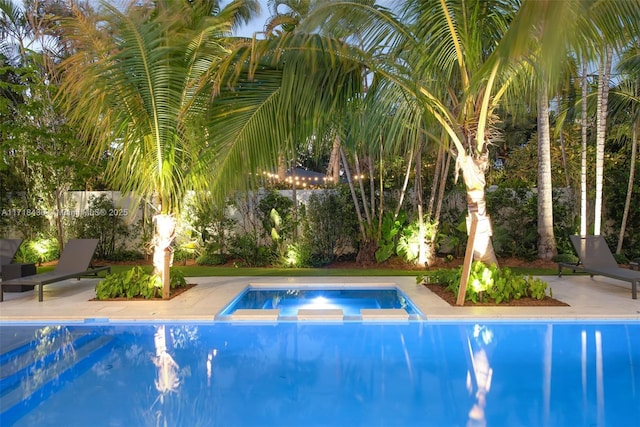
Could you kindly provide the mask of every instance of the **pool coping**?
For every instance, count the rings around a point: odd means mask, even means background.
[[[215,315],[249,285],[268,286],[280,285],[284,286],[379,287],[399,287],[427,319],[410,321],[445,321],[464,322],[478,320],[485,321],[567,321],[583,319],[602,321],[640,321],[640,300],[632,300],[630,288],[627,283],[597,276],[591,279],[588,275],[563,275],[563,277],[547,276],[540,277],[548,282],[555,298],[568,303],[569,307],[453,307],[423,286],[417,284],[413,276],[358,277],[248,277],[212,277],[188,278],[189,282],[197,283],[195,287],[173,299],[165,301],[91,301],[95,296],[94,286],[100,279],[84,278],[79,281],[74,279],[52,286],[45,287],[44,302],[38,302],[34,291],[19,293],[6,293],[4,302],[0,303],[0,324],[13,323],[56,322],[60,323],[145,322],[168,322],[173,321],[216,322]]]

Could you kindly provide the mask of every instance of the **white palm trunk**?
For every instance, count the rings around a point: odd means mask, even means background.
[[[162,288],[162,295],[163,299],[168,299],[170,295],[170,274],[169,270],[172,263],[173,254],[171,246],[175,237],[177,223],[174,215],[164,214],[159,214],[154,216],[153,220],[155,225],[155,232],[153,242],[153,256],[154,274],[161,278]]]
[[[418,251],[418,256],[415,263],[420,266],[425,266],[429,262],[426,244],[426,225],[424,221],[423,196],[421,165],[422,153],[422,142],[418,146],[415,164],[415,185],[416,201],[418,217],[418,240],[419,244]]]
[[[611,49],[605,49],[605,56],[602,60],[599,71],[597,108],[596,127],[596,186],[594,226],[594,235],[600,235],[602,226],[603,183],[604,171],[604,151],[606,139],[606,122],[608,109],[609,78],[611,69],[612,53]]]
[[[538,93],[538,210],[537,224],[538,234],[538,258],[546,260],[551,260],[557,253],[556,245],[553,228],[553,208],[551,162],[551,149],[549,115],[549,107],[546,82],[542,79]]]
[[[581,90],[582,99],[581,102],[582,109],[581,114],[581,136],[582,140],[581,151],[580,194],[580,235],[585,236],[587,233],[587,141],[588,122],[587,111],[587,98],[588,94],[587,75],[587,60],[583,58],[582,67]]]
[[[475,215],[478,222],[477,229],[473,245],[473,260],[480,261],[487,265],[493,264],[498,265],[491,238],[492,234],[492,229],[489,215],[487,214],[485,192],[486,181],[485,180],[485,173],[487,162],[486,155],[479,158],[473,158],[465,153],[459,153],[457,159],[457,169],[462,170],[463,176],[467,191],[467,196],[468,214],[467,229],[470,230],[471,215]]]

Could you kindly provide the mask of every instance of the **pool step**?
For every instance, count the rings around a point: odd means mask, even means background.
[[[363,321],[384,322],[392,321],[403,322],[408,321],[410,318],[409,313],[404,309],[360,309],[361,315]]]
[[[34,370],[37,367],[45,368],[58,358],[63,357],[66,353],[74,351],[76,347],[80,347],[90,336],[88,332],[84,332],[79,334],[64,334],[59,331],[55,330],[43,335],[5,353],[0,358],[0,396],[5,393],[7,389],[18,380]]]
[[[6,367],[9,362],[16,359],[21,355],[28,352],[38,344],[41,340],[33,338],[35,334],[38,333],[46,334],[49,340],[54,340],[63,332],[63,328],[49,328],[44,332],[43,332],[45,328],[28,328],[28,329],[15,334],[14,336],[1,336],[4,353],[0,354],[0,378],[5,377],[2,373],[4,369],[12,369]]]
[[[38,352],[38,348],[43,346],[43,343],[29,343],[15,350],[17,357],[3,364],[0,380],[0,424],[11,424],[24,414],[25,410],[36,405],[58,391],[68,382],[92,367],[95,359],[89,356],[101,357],[110,350],[113,337],[89,333],[74,336],[72,341],[57,340],[58,342],[44,344],[46,351]]]
[[[342,309],[298,309],[296,319],[299,321],[337,321],[342,322],[344,318],[344,314]]]

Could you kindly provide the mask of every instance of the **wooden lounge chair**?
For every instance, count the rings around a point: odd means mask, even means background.
[[[570,237],[573,246],[579,259],[577,264],[566,263],[558,262],[558,276],[561,277],[563,268],[589,273],[592,278],[595,274],[616,279],[623,281],[630,282],[632,286],[632,298],[637,300],[637,288],[640,281],[640,271],[619,267],[619,266],[602,236],[579,236],[575,235]]]
[[[0,239],[0,276],[2,272],[2,266],[7,265],[11,263],[16,253],[22,242],[22,239]]]
[[[43,302],[43,286],[49,284],[72,278],[76,278],[79,280],[82,276],[95,275],[101,271],[105,271],[110,272],[110,266],[92,267],[91,262],[98,243],[98,239],[74,239],[68,241],[54,270],[52,271],[23,277],[0,282],[0,301],[3,301],[3,292],[2,288],[6,285],[31,285],[38,286],[38,301]]]

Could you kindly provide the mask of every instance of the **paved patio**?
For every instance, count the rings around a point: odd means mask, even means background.
[[[35,322],[54,321],[59,322],[112,321],[112,322],[185,320],[204,321],[213,321],[215,316],[223,307],[249,284],[307,285],[358,286],[368,284],[377,286],[394,285],[402,289],[426,316],[428,320],[450,321],[466,319],[513,319],[524,320],[559,319],[585,319],[640,320],[640,299],[632,300],[630,283],[598,276],[591,278],[587,276],[565,275],[561,278],[554,276],[542,277],[549,285],[555,298],[567,303],[569,307],[452,307],[422,285],[416,285],[414,277],[214,277],[188,278],[189,282],[198,283],[195,287],[169,301],[92,301],[95,295],[94,288],[99,279],[69,280],[44,287],[44,302],[38,302],[36,292],[5,293],[5,301],[0,304],[0,322]]]

